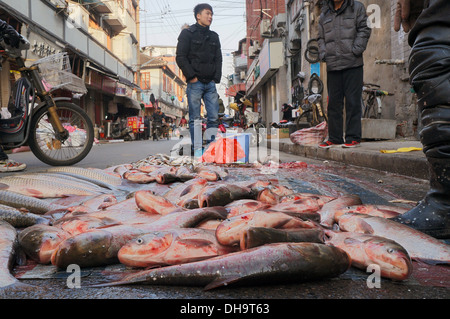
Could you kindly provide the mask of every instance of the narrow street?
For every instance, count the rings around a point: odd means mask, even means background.
[[[427,265],[414,262],[414,272],[411,278],[403,282],[381,279],[380,288],[370,287],[370,273],[352,268],[337,278],[320,280],[312,282],[277,285],[265,285],[245,287],[229,287],[206,292],[197,287],[148,286],[139,285],[102,288],[83,288],[83,286],[102,281],[105,277],[117,271],[122,272],[128,270],[119,265],[81,269],[81,289],[71,289],[67,287],[67,278],[71,273],[61,269],[55,269],[51,266],[44,266],[34,273],[35,279],[22,280],[27,283],[39,286],[39,291],[11,292],[2,298],[11,299],[97,299],[162,299],[177,300],[178,305],[185,299],[212,299],[218,300],[237,299],[415,299],[446,299],[450,298],[448,267],[431,268]],[[354,167],[333,162],[313,160],[280,152],[279,157],[282,162],[290,162],[301,161],[307,163],[308,167],[303,169],[287,168],[270,171],[259,171],[260,174],[266,174],[268,179],[275,179],[299,192],[311,192],[325,195],[356,194],[360,196],[363,203],[388,205],[391,201],[400,200],[415,201],[423,196],[427,187],[427,181],[388,173],[366,168]],[[179,140],[169,141],[139,141],[96,145],[86,159],[77,166],[88,168],[93,167],[102,169],[112,166],[140,160],[152,154],[163,153],[168,154],[172,148]],[[44,171],[49,167],[41,163],[29,152],[10,155],[17,160],[25,162],[29,165],[27,172]],[[228,168],[235,181],[251,179],[256,169],[237,166]],[[434,271],[434,277],[427,278],[426,273]],[[252,155],[256,152],[257,148],[252,148]]]

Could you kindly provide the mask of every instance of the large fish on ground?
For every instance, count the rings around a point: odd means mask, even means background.
[[[321,207],[318,202],[315,198],[305,198],[297,200],[285,202],[273,205],[267,210],[273,211],[277,211],[292,215],[304,219],[308,219],[320,222],[321,217],[318,212]]]
[[[216,229],[216,236],[219,242],[223,245],[235,245],[239,244],[242,237],[242,233],[252,227],[283,228],[281,229],[300,228],[318,228],[317,224],[309,220],[305,221],[290,215],[280,212],[255,211],[249,213],[238,215],[223,221]]]
[[[17,228],[22,228],[31,226],[37,224],[50,224],[50,219],[28,212],[24,212],[12,207],[0,204],[0,220],[6,221],[13,226]]]
[[[262,227],[250,227],[241,234],[240,247],[243,250],[252,248],[266,244],[285,242],[305,242],[324,243],[325,235],[323,229],[278,229]]]
[[[70,166],[66,167],[54,167],[47,170],[50,172],[58,172],[59,174],[63,174],[71,176],[88,181],[100,186],[108,188],[115,188],[113,187],[121,185],[122,181],[120,177],[110,174],[99,169],[90,169],[78,167],[74,167]]]
[[[75,236],[69,238],[60,243],[57,250],[53,254],[51,260],[52,264],[62,268],[66,267],[71,264],[76,264],[82,267],[97,266],[109,264],[118,262],[117,253],[121,247],[131,240],[146,233],[166,230],[174,228],[188,228],[195,227],[202,222],[209,219],[220,219],[227,215],[224,207],[212,207],[185,211],[173,212],[163,216],[153,223],[144,224],[122,225],[90,230]]]
[[[26,209],[32,213],[39,214],[44,214],[49,211],[63,208],[63,206],[49,203],[47,201],[32,197],[5,190],[0,190],[0,204],[6,205],[12,207],[19,209],[23,208]]]
[[[362,204],[360,197],[356,195],[344,195],[326,203],[322,207],[318,212],[321,217],[320,224],[326,227],[331,228],[335,222],[335,214],[337,210],[350,206],[358,205]]]
[[[147,212],[158,214],[165,215],[176,210],[180,209],[180,207],[164,197],[153,194],[153,192],[145,190],[141,190],[136,192],[134,197],[136,202],[137,207]]]
[[[245,199],[255,199],[256,194],[252,189],[231,184],[217,184],[213,185],[204,187],[198,195],[199,207],[203,207],[224,206],[236,200]]]
[[[259,201],[252,199],[243,199],[241,200],[237,200],[225,205],[226,210],[227,208],[228,213],[227,217],[230,218],[238,215],[243,214],[254,211],[267,209],[271,207],[272,206],[264,202]]]
[[[67,232],[58,227],[40,224],[37,224],[29,227],[21,231],[18,237],[20,245],[27,256],[41,264],[46,264],[50,263],[52,254],[58,247],[60,243],[71,236],[70,233]]]
[[[282,203],[291,201],[295,201],[309,198],[311,199],[315,199],[319,205],[321,207],[328,202],[332,200],[337,199],[335,197],[323,195],[308,193],[292,193],[294,194],[290,194],[283,196],[282,195],[279,199],[279,203]]]
[[[327,239],[326,244],[340,248],[347,252],[352,261],[352,266],[361,269],[366,270],[368,266],[374,264],[380,266],[380,276],[395,280],[405,280],[409,278],[413,270],[413,266],[409,255],[405,248],[396,242],[386,238],[372,235],[349,232],[337,232],[326,230]]]
[[[350,266],[350,259],[344,251],[338,248],[314,243],[278,243],[258,247],[251,249],[228,254],[201,261],[147,270],[128,275],[118,281],[102,284],[94,285],[90,287],[101,287],[134,284],[198,286],[204,286],[204,291],[225,286],[236,285],[247,285],[276,284],[302,282],[338,276],[346,271]]]
[[[228,246],[220,245],[217,241],[214,231],[196,228],[190,229],[186,228],[174,229],[164,231],[159,231],[153,232],[140,236],[136,239],[129,242],[120,249],[118,253],[118,258],[121,263],[131,267],[154,267],[179,264],[201,260],[214,257],[236,251]]]
[[[19,282],[10,272],[16,261],[18,257],[19,249],[17,238],[17,232],[15,228],[8,223],[0,220],[0,292],[4,292],[11,289],[30,289],[34,286],[27,285]]]
[[[385,205],[371,205],[365,204],[367,205],[359,205],[351,206],[339,209],[335,213],[335,220],[338,220],[340,216],[349,213],[354,213],[365,214],[373,216],[377,216],[385,218],[390,218],[395,217],[408,211],[408,209],[400,207]]]
[[[412,259],[416,259],[433,264],[450,264],[450,245],[447,244],[424,233],[397,222],[381,217],[354,213],[350,213],[341,216],[338,221],[340,229],[350,232],[354,232],[374,235],[384,237],[392,240],[404,247]]]
[[[10,176],[0,179],[0,190],[6,190],[28,196],[39,198],[52,198],[72,196],[78,196],[76,195],[87,196],[93,195],[96,193],[75,186],[65,185],[59,185],[50,180],[43,180],[27,179],[11,176]]]

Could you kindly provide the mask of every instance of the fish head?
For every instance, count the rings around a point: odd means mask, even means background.
[[[82,267],[88,267],[109,264],[117,260],[117,251],[112,243],[113,238],[113,234],[107,231],[101,230],[93,230],[74,236],[70,237],[61,242],[57,248],[53,253],[51,257],[51,263],[61,268],[65,268],[72,264],[76,264]]]
[[[396,242],[382,237],[372,236],[370,238],[364,241],[364,249],[367,256],[372,262],[380,267],[381,275],[395,280],[405,280],[411,275],[413,268],[410,257],[406,249]]]
[[[139,237],[131,241],[125,245],[119,250],[118,255],[119,261],[127,266],[134,267],[147,267],[160,264],[157,260],[157,257],[163,255],[172,244],[174,238],[172,232],[154,232]]]
[[[19,235],[19,242],[27,256],[41,264],[46,264],[50,263],[51,256],[58,247],[61,242],[70,237],[69,233],[57,227],[41,224],[37,224],[24,229]]]
[[[373,228],[365,220],[368,216],[363,214],[353,213],[347,213],[339,217],[339,229],[349,232],[354,232],[368,234],[373,234],[374,232]]]
[[[255,215],[255,212],[250,212],[244,214],[238,215],[227,219],[217,226],[216,231],[216,236],[219,243],[223,245],[230,245],[238,243],[240,240],[241,234],[251,223]]]

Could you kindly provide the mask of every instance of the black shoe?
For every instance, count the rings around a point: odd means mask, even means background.
[[[450,208],[433,201],[434,200],[426,197],[424,200],[420,201],[417,206],[405,213],[390,219],[439,239],[450,239]]]

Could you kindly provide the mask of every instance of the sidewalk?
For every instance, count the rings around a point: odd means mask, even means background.
[[[272,143],[279,143],[279,151],[309,158],[334,161],[362,167],[370,168],[422,179],[428,179],[428,170],[426,158],[422,151],[399,152],[393,153],[382,153],[381,150],[396,150],[400,148],[406,148],[413,147],[422,148],[420,141],[403,139],[372,141],[362,141],[361,146],[356,148],[346,149],[339,146],[333,147],[329,149],[320,149],[317,145],[309,146],[305,146],[292,143],[289,138],[275,140],[266,140],[269,148]]]

